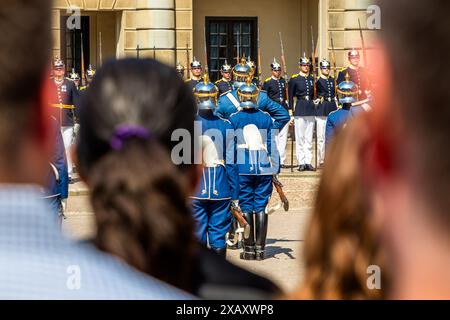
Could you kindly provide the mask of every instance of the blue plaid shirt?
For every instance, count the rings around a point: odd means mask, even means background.
[[[96,250],[91,246],[77,243],[66,238],[62,235],[56,221],[42,199],[38,189],[30,186],[5,186],[0,186],[0,299],[134,299],[157,300],[168,299],[172,300],[191,299],[189,295],[182,292],[153,278],[138,272],[122,263],[117,259]]]

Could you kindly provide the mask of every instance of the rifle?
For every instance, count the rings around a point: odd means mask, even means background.
[[[189,79],[190,77],[190,61],[189,50],[189,46],[187,42],[186,45],[186,64],[187,62],[186,70],[187,74],[186,75],[186,79]]]
[[[313,28],[311,24],[311,28],[312,46],[312,73],[314,81],[314,99],[316,96],[317,90],[316,83],[316,79],[317,79],[315,67],[316,63],[315,44],[313,30]]]
[[[100,67],[102,64],[102,59],[103,61],[102,52],[102,35],[100,31],[99,34],[99,57]]]
[[[81,34],[81,68],[82,86],[85,86],[85,82],[86,82],[85,78],[85,74],[84,57],[84,52],[83,39],[83,35],[81,32],[80,36]]]
[[[334,79],[335,93],[336,95],[337,81],[337,72],[336,59],[334,43],[333,37],[331,32],[330,34],[330,36],[332,51],[332,60],[334,71]]]
[[[240,29],[237,34],[237,64],[240,64]]]
[[[288,78],[286,62],[284,52],[284,47],[282,39],[282,34],[283,33],[279,32],[280,43],[281,51],[281,60],[285,82],[286,82],[285,91],[286,99],[289,99],[288,82]],[[295,171],[294,170],[293,160],[294,140],[293,138],[294,134],[293,135],[294,130],[292,130],[291,137],[291,172]],[[290,107],[293,109],[293,106]]]
[[[156,57],[156,48],[154,44],[153,49],[153,58],[155,61]]]
[[[243,216],[241,209],[232,202],[231,207],[231,211],[234,217],[238,223],[240,228],[239,227],[237,231],[236,229],[236,233],[243,233],[244,239],[248,239],[250,235],[251,230],[250,226]],[[237,237],[234,238],[237,239]]]
[[[360,35],[362,46],[363,53],[364,65],[366,68],[368,67],[367,62],[367,54],[366,49],[365,42],[361,25],[360,20],[361,19],[358,19]]]
[[[274,175],[273,178],[273,184],[283,204],[283,207],[286,212],[289,211],[289,202],[283,190],[283,184],[281,183],[276,175]]]
[[[315,67],[316,63],[315,45],[313,29],[312,24],[311,26],[312,47],[312,63],[313,85],[313,91],[314,91],[313,95],[313,99],[315,99],[317,94],[317,87],[316,83],[317,79]],[[315,167],[317,170],[318,158],[318,136],[317,127],[317,123],[316,121],[314,122],[315,126],[316,137],[315,160]]]
[[[206,32],[206,28],[204,28],[204,42],[205,58],[205,74],[207,74],[209,79],[209,75],[208,60],[208,56],[207,41]]]
[[[261,51],[260,40],[260,36],[259,27],[258,29],[258,40],[257,38],[258,46],[258,80],[259,85],[260,83],[260,88],[262,87],[261,80],[262,69],[261,58]]]

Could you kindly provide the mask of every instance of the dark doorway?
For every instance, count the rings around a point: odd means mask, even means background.
[[[221,78],[220,68],[226,61],[233,66],[237,63],[239,57],[245,56],[246,58],[251,57],[251,61],[257,61],[257,17],[206,17],[206,42],[208,58],[208,63],[210,78],[214,81]]]
[[[81,16],[81,29],[71,29],[65,28],[65,32],[62,32],[61,49],[62,58],[65,62],[67,71],[70,72],[73,68],[81,77],[82,70],[86,70],[90,63],[90,25],[88,16]],[[68,17],[62,17],[61,26],[66,26]],[[82,61],[84,65],[82,69]],[[81,58],[83,53],[83,59]]]

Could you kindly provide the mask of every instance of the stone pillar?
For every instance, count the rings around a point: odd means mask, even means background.
[[[125,25],[124,36],[124,52],[125,56],[137,57],[137,47],[139,44],[139,56],[142,58],[150,58],[154,57],[170,65],[175,65],[175,0],[136,0],[136,9],[124,10],[124,21]]]
[[[193,39],[193,14],[192,10],[193,6],[193,0],[176,0],[176,62],[180,62],[183,66],[187,66],[188,55],[189,57],[189,61],[192,61]]]
[[[367,28],[367,15],[366,11],[368,7],[374,1],[366,0],[328,0],[328,50],[331,50],[330,35],[333,35],[334,42],[336,53],[336,58],[338,67],[343,67],[347,65],[347,52],[352,49],[362,49],[358,21],[359,17],[366,44],[366,48],[370,49],[377,32]],[[364,63],[363,58],[360,63]]]

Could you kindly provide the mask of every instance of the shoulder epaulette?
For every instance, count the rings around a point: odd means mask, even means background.
[[[82,86],[82,88],[81,86],[79,90],[82,91],[86,90],[88,88],[86,86]]]
[[[221,82],[221,79],[220,79],[216,81],[215,80],[215,84],[219,84],[217,83]]]
[[[294,74],[290,77],[292,78],[290,79],[298,77],[300,75],[298,74]]]
[[[273,78],[269,77],[267,79],[266,78],[264,82],[267,82],[271,80]]]
[[[186,79],[185,82],[186,83],[191,81],[190,77],[189,79]]]

